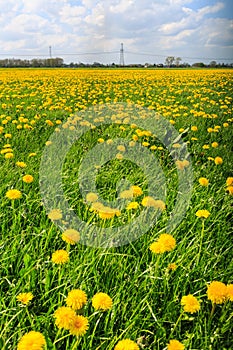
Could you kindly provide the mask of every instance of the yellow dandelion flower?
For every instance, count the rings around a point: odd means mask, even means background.
[[[142,203],[143,206],[148,207],[153,207],[155,204],[155,200],[154,198],[150,196],[147,196],[143,198],[141,203]]]
[[[36,153],[34,152],[30,153],[29,153],[28,157],[32,157],[36,156]]]
[[[30,292],[26,293],[21,293],[16,297],[17,301],[18,301],[25,305],[28,305],[30,301],[34,298],[33,294]]]
[[[114,216],[118,216],[120,215],[120,211],[118,209],[110,208],[112,207],[103,206],[98,212],[99,217],[102,219],[110,219],[114,217]]]
[[[180,148],[182,146],[178,143],[176,143],[171,146],[174,148]]]
[[[171,263],[168,265],[168,269],[174,271],[177,269],[177,264],[175,263]]]
[[[183,170],[184,168],[188,167],[190,163],[189,162],[188,160],[177,160],[175,163],[177,167],[179,170]]]
[[[208,145],[203,145],[202,148],[205,149],[209,149],[211,147]]]
[[[223,122],[223,127],[225,128],[229,127],[229,125],[226,121],[224,124]]]
[[[164,233],[166,234],[161,234],[157,241],[151,244],[149,248],[152,252],[156,254],[160,254],[166,252],[168,252],[174,249],[176,245],[176,241],[174,237],[172,235],[168,234]]]
[[[156,254],[160,254],[164,252],[163,247],[159,242],[153,242],[150,246],[149,248],[152,252]]]
[[[54,126],[54,124],[51,120],[47,120],[45,121],[47,125],[52,126]]]
[[[45,338],[42,333],[34,331],[31,331],[23,335],[19,342],[17,346],[17,350],[33,350],[31,349],[38,350],[42,350],[46,344],[46,342]]]
[[[228,286],[227,284],[227,294],[226,292],[228,300],[233,301],[233,284],[229,284]]]
[[[11,189],[7,191],[5,196],[9,199],[13,200],[18,199],[19,199],[23,196],[22,195],[21,191],[20,191],[16,189]]]
[[[71,334],[75,336],[83,336],[87,331],[89,327],[89,323],[87,318],[81,315],[75,315],[69,328],[70,335]]]
[[[133,129],[137,128],[137,125],[133,123],[129,126]]]
[[[4,155],[5,159],[10,159],[14,157],[13,153],[5,153],[5,157]]]
[[[90,209],[90,211],[93,211],[97,213],[104,208],[104,205],[100,202],[96,202],[92,203],[92,205]]]
[[[22,179],[23,179],[23,182],[28,183],[28,184],[33,182],[34,179],[32,175],[26,174],[28,175],[24,175]]]
[[[49,213],[48,215],[49,219],[54,220],[60,220],[62,217],[62,213],[60,209],[52,209]]]
[[[25,168],[27,166],[25,162],[19,161],[17,161],[16,164],[18,166],[21,168]]]
[[[121,160],[123,160],[124,156],[120,153],[117,153],[116,155],[116,159]]]
[[[119,341],[114,348],[114,350],[139,350],[139,346],[133,341],[129,339],[126,339]]]
[[[80,239],[80,234],[77,230],[73,229],[68,229],[63,232],[62,237],[63,241],[64,241],[69,244],[73,245],[77,243]]]
[[[197,126],[191,126],[191,130],[194,131],[194,132],[198,130]]]
[[[181,298],[181,305],[182,305],[185,312],[194,313],[199,311],[200,309],[200,304],[197,298],[191,294],[184,296]]]
[[[79,289],[74,289],[69,292],[67,297],[66,300],[66,304],[69,308],[70,307],[75,310],[79,310],[83,308],[83,307],[87,302],[87,296],[85,292]]]
[[[233,185],[233,177],[228,177],[226,181],[226,185],[229,186]]]
[[[98,141],[100,143],[104,143],[104,139],[103,138],[99,138]]]
[[[153,207],[157,209],[160,209],[161,211],[165,210],[166,206],[164,202],[161,200],[156,200],[152,197],[151,196],[147,196],[143,198],[141,204],[145,207]]]
[[[86,200],[87,202],[91,202],[92,203],[97,201],[98,199],[98,195],[96,193],[90,192],[86,195]]]
[[[178,340],[172,339],[167,345],[167,350],[184,350],[185,348],[185,346],[180,342]]]
[[[219,157],[215,157],[214,161],[216,165],[221,165],[223,163],[223,159],[222,158],[218,156]]]
[[[69,307],[66,307],[62,306],[64,307],[59,307],[54,313],[55,322],[56,326],[60,329],[63,328],[67,330],[69,330],[72,326],[73,321],[75,318],[76,314],[74,310]]]
[[[227,297],[227,287],[224,283],[216,281],[214,281],[210,283],[207,288],[207,298],[213,302],[211,303],[220,304],[224,303]]]
[[[121,152],[125,152],[125,150],[126,150],[124,145],[118,145],[117,148],[117,150]]]
[[[14,151],[10,148],[5,148],[1,150],[1,154],[10,153],[11,153]]]
[[[233,185],[229,185],[231,186],[227,186],[226,191],[230,192],[228,193],[232,195],[233,193]]]
[[[45,144],[46,146],[50,146],[52,143],[52,141],[48,140],[50,141],[46,141]]]
[[[61,249],[56,251],[52,254],[52,258],[51,259],[53,263],[58,264],[63,264],[69,261],[69,255],[67,251]]]
[[[134,201],[135,202],[130,202],[127,206],[126,208],[127,210],[136,209],[139,207],[139,203]]]
[[[92,306],[97,310],[101,310],[105,311],[111,309],[113,304],[112,298],[108,295],[108,294],[100,292],[94,295],[92,299]]]
[[[12,134],[8,133],[7,133],[3,136],[7,139],[12,138]]]
[[[214,148],[217,148],[218,146],[218,142],[212,142],[211,146]]]
[[[134,141],[129,141],[129,145],[130,147],[134,147],[136,144],[136,142]]]
[[[137,128],[136,133],[138,136],[143,136],[143,132],[139,129],[138,130]]]
[[[162,210],[160,211],[164,211],[166,208],[166,207],[165,203],[161,200],[155,200],[154,203],[153,207],[154,206],[156,208]]]
[[[204,210],[199,210],[196,212],[196,216],[199,218],[208,218],[210,216],[210,212],[208,210],[202,209]]]
[[[198,178],[200,179],[198,180],[200,185],[203,186],[208,186],[209,182],[210,181],[206,178],[204,177],[200,177],[202,178]]]

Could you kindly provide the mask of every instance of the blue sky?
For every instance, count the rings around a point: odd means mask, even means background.
[[[11,57],[27,58],[40,57],[48,57],[50,45],[52,49],[52,57],[60,56],[67,62],[86,62],[119,63],[120,55],[120,43],[124,44],[125,63],[164,63],[165,58],[170,55],[182,58],[183,62],[193,63],[199,61],[207,63],[214,59],[220,62],[233,63],[233,5],[231,0],[137,0],[7,0],[0,0],[0,58]]]

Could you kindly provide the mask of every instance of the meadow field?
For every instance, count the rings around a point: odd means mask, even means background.
[[[233,128],[233,69],[0,69],[0,129],[1,195],[0,218],[1,222],[0,249],[0,349],[5,350],[143,350],[229,350],[233,348],[232,336],[233,332],[233,232],[232,227],[233,161],[232,150]],[[156,134],[151,123],[146,123],[148,117],[155,122],[158,114],[161,122]],[[176,224],[168,226],[173,216],[178,218]],[[153,196],[148,188],[154,185]],[[133,153],[133,160],[127,157]]]

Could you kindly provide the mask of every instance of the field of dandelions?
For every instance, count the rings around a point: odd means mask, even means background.
[[[0,349],[5,350],[72,350],[76,349],[89,350],[228,350],[232,349],[233,313],[233,248],[232,225],[233,163],[232,150],[233,70],[196,70],[70,69],[2,69],[0,73],[0,126],[1,198],[0,217],[1,223],[0,260]],[[162,212],[157,221],[147,232],[128,244],[111,248],[92,247],[79,242],[82,233],[71,225],[62,231],[56,223],[66,219],[61,209],[55,207],[48,213],[42,203],[40,187],[40,164],[43,151],[51,146],[50,136],[59,131],[62,125],[90,107],[121,102],[158,112],[178,131],[190,154],[190,161],[180,160],[176,165],[183,172],[187,166],[192,166],[193,178],[191,201],[181,223],[171,232],[166,232],[165,223],[174,204],[177,193],[177,179],[166,149],[149,131],[140,129],[134,120],[125,123],[120,117],[117,123],[109,127],[87,128],[87,136],[78,141],[67,155],[63,168],[63,181],[64,193],[70,205],[77,215],[101,228],[133,221],[147,206]],[[125,145],[118,145],[114,159],[99,167],[96,180],[98,190],[102,197],[112,200],[116,193],[116,183],[125,177],[132,184],[120,194],[127,199],[127,207],[112,209],[101,204],[97,193],[89,192],[84,199],[80,193],[75,170],[86,151],[95,145],[110,145],[116,137],[121,137],[132,147],[137,143],[154,154],[165,174],[167,187],[165,201],[148,196],[146,179],[140,166],[124,160]],[[86,122],[77,118],[76,123]],[[179,148],[179,140],[175,147]]]

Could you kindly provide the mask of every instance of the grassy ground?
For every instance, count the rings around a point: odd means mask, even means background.
[[[232,303],[229,299],[215,307],[207,297],[207,287],[213,280],[232,285],[232,196],[225,180],[233,176],[232,163],[232,70],[190,70],[186,71],[170,70],[149,71],[141,70],[0,70],[1,89],[0,96],[1,191],[0,218],[1,222],[0,307],[0,349],[16,349],[19,339],[26,333],[32,330],[39,331],[45,336],[48,350],[94,349],[112,350],[119,340],[129,338],[138,343],[139,349],[164,350],[171,339],[177,339],[185,345],[185,349],[195,350],[230,350],[232,346]],[[158,111],[168,120],[180,134],[187,129],[182,138],[186,142],[190,153],[194,179],[191,202],[180,225],[171,233],[176,240],[176,248],[162,254],[154,254],[148,247],[164,232],[166,221],[174,204],[177,193],[177,175],[162,144],[150,136],[139,136],[137,143],[148,142],[147,149],[154,145],[160,148],[152,151],[166,175],[166,209],[152,228],[144,235],[127,245],[105,249],[78,244],[70,245],[61,239],[62,232],[48,217],[42,203],[39,182],[40,160],[47,140],[57,127],[71,115],[89,106],[117,102],[129,102]],[[77,179],[77,170],[87,151],[103,138],[105,146],[107,140],[121,137],[131,142],[136,129],[130,127],[131,119],[129,125],[115,124],[107,128],[102,126],[91,131],[72,147],[66,158],[63,168],[64,193],[73,209],[88,220],[92,215],[83,204]],[[81,313],[89,319],[89,328],[86,334],[78,340],[66,330],[58,330],[53,316],[58,307],[64,306],[68,292],[78,287],[87,293],[88,301]],[[105,199],[115,199],[117,183],[123,178],[147,191],[146,178],[139,166],[127,161],[114,159],[100,169],[97,178],[97,189]],[[113,300],[112,309],[105,311],[95,311],[90,300],[97,291],[107,293]],[[200,311],[195,313],[183,312],[180,298],[192,293],[200,302]],[[51,260],[52,253],[60,249],[69,251],[69,261],[63,265],[54,264]],[[126,211],[114,223],[132,222],[142,209],[141,205],[135,214]],[[21,292],[31,292],[34,297],[28,305],[22,305],[16,298]],[[6,192],[10,189],[21,190],[22,198],[15,200],[6,199]],[[210,216],[205,219],[197,218],[196,213],[200,208],[210,211]],[[108,219],[104,221],[94,216],[96,225],[102,227],[111,226]],[[22,177],[28,173],[34,177],[33,183],[24,183]],[[209,180],[208,186],[202,186],[198,181],[202,176]],[[223,164],[217,164],[216,157],[221,157]],[[16,162],[24,162],[27,167],[20,167]],[[171,263],[177,264],[175,269],[168,268]],[[7,158],[10,152],[14,156]],[[137,201],[142,201],[143,195]]]

